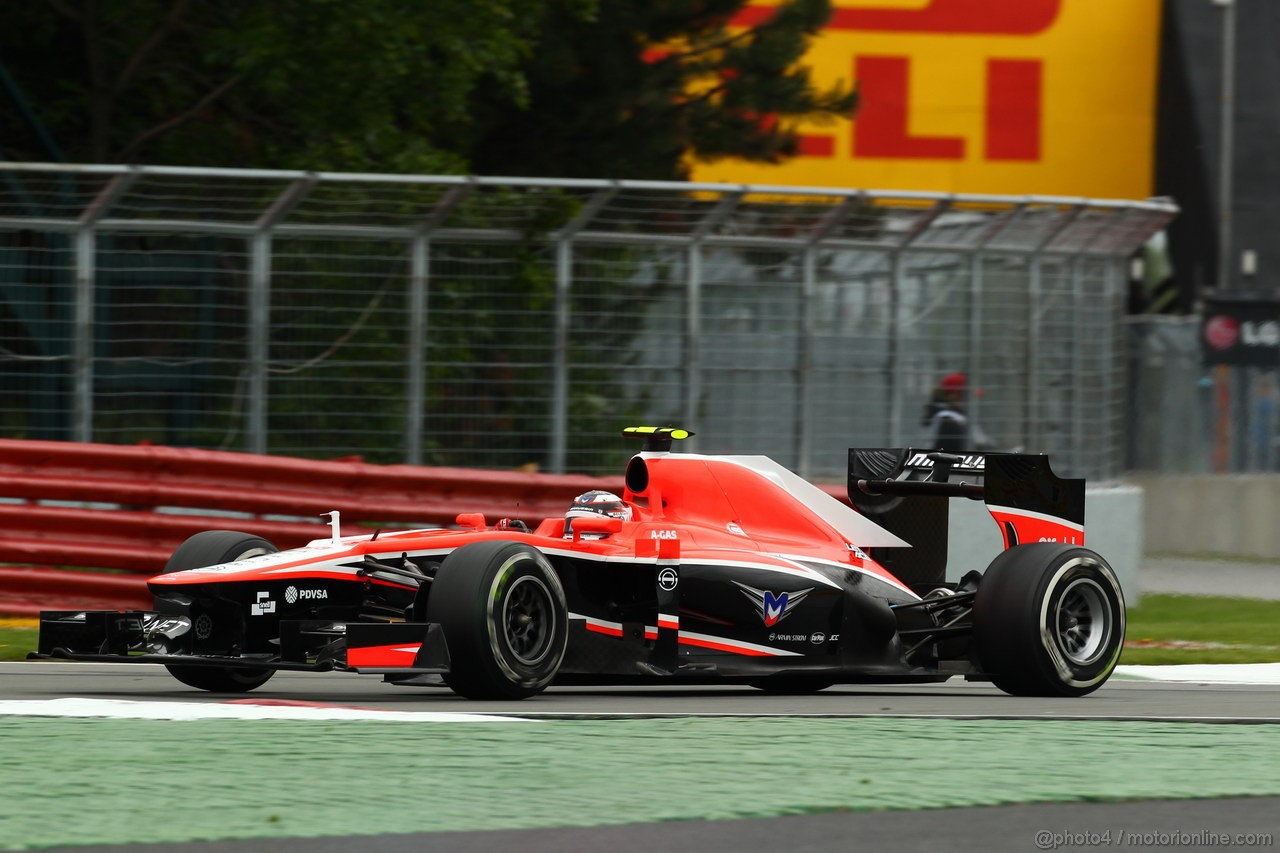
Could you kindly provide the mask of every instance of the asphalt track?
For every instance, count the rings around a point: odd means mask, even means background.
[[[426,711],[506,714],[527,717],[701,716],[878,716],[971,719],[1080,719],[1221,722],[1280,722],[1280,685],[1222,685],[1174,684],[1114,679],[1092,695],[1076,699],[1048,699],[1008,696],[989,684],[953,679],[942,684],[838,686],[807,696],[770,696],[749,687],[555,687],[533,699],[511,702],[475,702],[458,698],[446,689],[392,686],[374,677],[343,674],[281,673],[249,696],[257,700],[312,702],[399,711]],[[178,683],[160,666],[135,664],[92,664],[65,662],[0,663],[0,697],[12,700],[37,700],[69,697],[221,703],[232,697],[192,690]]]
[[[1110,849],[1135,850],[1272,850],[1280,836],[1280,797],[1114,803],[1048,803],[957,809],[823,814],[761,819],[651,823],[617,826],[270,840],[272,853],[348,853],[355,850],[383,853],[453,853],[603,851],[618,853],[781,851],[800,853],[865,850],[910,853]],[[68,853],[260,853],[263,839],[172,844],[86,846],[47,848]]]
[[[789,815],[768,818],[642,822],[611,826],[582,826],[302,838],[285,837],[59,848],[87,853],[248,853],[270,847],[278,853],[326,853],[349,850],[389,851],[600,850],[622,853],[674,850],[719,851],[786,849],[792,852],[837,850],[1020,850],[1084,848],[1165,849],[1273,848],[1280,837],[1280,796],[1228,797],[1217,799],[1138,800],[1131,802],[1073,802]],[[920,725],[937,718],[941,734],[946,720],[1084,721],[1101,729],[1113,721],[1233,725],[1208,727],[1219,732],[1268,729],[1280,719],[1280,686],[1175,684],[1114,679],[1090,697],[1054,700],[1011,697],[986,684],[953,680],[944,684],[901,686],[843,686],[803,697],[771,696],[740,687],[555,687],[535,699],[519,702],[477,703],[459,699],[443,689],[395,687],[373,678],[336,674],[283,673],[250,696],[258,701],[350,706],[398,711],[457,712],[516,715],[526,718],[630,719],[636,717],[915,718]],[[0,665],[0,699],[39,700],[70,697],[157,702],[221,703],[236,697],[192,691],[178,684],[161,668],[144,665],[27,662]],[[629,768],[616,766],[603,775],[600,784],[626,786]],[[768,799],[770,787],[789,778],[790,768],[780,766],[778,777],[760,779],[760,796]],[[1079,762],[1098,761],[1081,741]],[[412,794],[429,808],[430,789]],[[1167,725],[1158,738],[1177,739]],[[154,814],[172,814],[176,808],[170,803]],[[1200,757],[1204,760],[1232,762],[1220,755]],[[1053,766],[1034,773],[1052,779]],[[1275,795],[1274,786],[1257,793]]]

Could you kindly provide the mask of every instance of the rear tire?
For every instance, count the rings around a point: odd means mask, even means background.
[[[1102,557],[1087,548],[1059,543],[1036,543],[1011,547],[995,558],[980,581],[974,605],[974,641],[979,664],[1001,690],[1019,696],[1083,696],[1097,689],[1111,676],[1123,649],[1126,621],[1123,592],[1112,568]]]
[[[437,572],[427,599],[427,621],[442,625],[450,656],[450,671],[443,679],[457,693],[470,699],[522,699],[544,691],[558,671],[567,643],[567,609],[561,581],[543,553],[527,544],[508,541],[488,541],[462,546],[447,557]]]
[[[279,551],[272,543],[260,537],[236,531],[214,530],[194,534],[177,548],[162,571],[167,573],[232,562]],[[253,690],[265,683],[276,673],[274,669],[165,664],[166,668],[178,681],[195,688],[212,692],[241,693]]]

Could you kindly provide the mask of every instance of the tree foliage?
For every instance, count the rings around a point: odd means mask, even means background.
[[[653,178],[681,177],[689,155],[777,161],[793,151],[795,118],[847,114],[855,97],[845,90],[818,91],[796,62],[830,13],[829,0],[787,0],[764,25],[744,31],[727,25],[746,0],[261,0],[10,0],[0,5],[0,60],[15,86],[0,103],[0,155],[13,160],[51,159],[28,118],[34,117],[69,161],[352,170]]]
[[[467,160],[449,141],[453,128],[466,122],[476,90],[502,91],[510,105],[526,100],[521,63],[531,53],[536,36],[525,24],[551,0],[486,0],[474,3],[323,0],[45,0],[5,3],[0,9],[0,58],[70,161],[431,172],[464,170]],[[11,143],[17,134],[5,132],[3,154],[10,159],[42,159]]]
[[[542,29],[547,35],[523,69],[529,86],[528,105],[514,109],[490,102],[482,112],[470,158],[478,173],[552,176],[675,179],[686,177],[688,158],[711,159],[730,156],[776,163],[795,153],[795,121],[848,116],[856,105],[856,94],[843,87],[817,90],[804,67],[797,66],[811,39],[830,17],[830,0],[788,0],[767,22],[753,29],[732,29],[727,25],[746,0],[602,0],[597,14],[589,18],[573,17],[554,4],[548,6]]]

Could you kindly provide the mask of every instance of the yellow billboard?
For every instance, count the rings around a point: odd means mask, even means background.
[[[1160,0],[835,0],[833,17],[803,60],[820,87],[840,81],[858,84],[861,102],[855,120],[800,125],[799,155],[778,166],[729,159],[693,165],[691,179],[701,181],[1024,195],[1029,194],[1138,199],[1151,195]],[[768,18],[776,3],[756,2],[745,7],[734,23],[750,26]]]

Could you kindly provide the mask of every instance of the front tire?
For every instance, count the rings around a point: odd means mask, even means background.
[[[456,693],[471,699],[522,699],[545,690],[558,671],[567,643],[567,609],[560,579],[542,552],[528,545],[509,541],[488,541],[462,546],[447,557],[437,571],[427,599],[427,621],[441,624],[450,654],[450,673],[443,678]]]
[[[1086,548],[1058,543],[1036,543],[1011,547],[996,557],[981,579],[974,605],[974,639],[979,665],[1005,693],[1026,696],[1083,696],[1097,689],[1112,675],[1123,648],[1126,620],[1123,592],[1112,568],[1101,556]]]
[[[214,530],[194,534],[177,548],[162,571],[167,573],[232,562],[279,551],[272,543],[260,537],[236,531]],[[266,683],[276,672],[272,669],[165,664],[168,671],[179,681],[191,687],[212,692],[239,693],[249,692]]]

